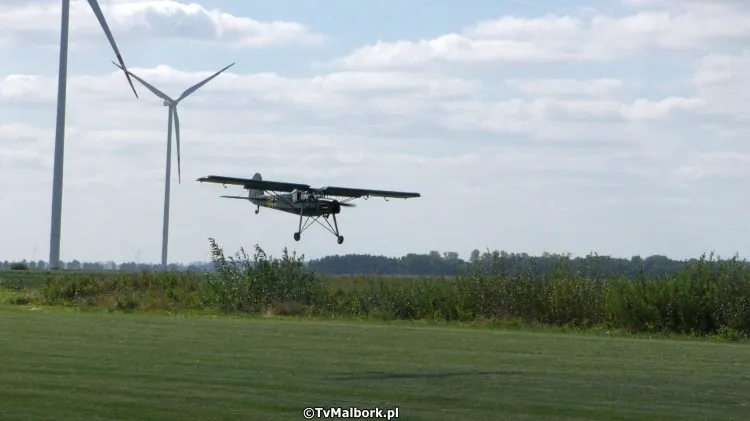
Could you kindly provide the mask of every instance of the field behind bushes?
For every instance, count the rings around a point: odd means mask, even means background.
[[[12,302],[99,307],[121,310],[202,310],[284,315],[477,322],[498,321],[506,324],[556,326],[570,328],[602,328],[634,332],[671,333],[694,335],[718,335],[728,339],[750,338],[750,270],[745,263],[734,260],[715,260],[710,255],[688,265],[680,273],[651,278],[641,276],[636,280],[597,276],[594,267],[586,273],[573,273],[563,258],[555,270],[544,276],[533,276],[531,272],[507,275],[501,258],[495,259],[489,267],[477,267],[449,278],[325,276],[306,271],[300,258],[285,251],[280,258],[269,257],[258,247],[252,256],[243,250],[230,257],[211,239],[212,259],[217,268],[217,273],[166,272],[140,273],[84,273],[80,272],[48,274],[34,286],[6,298]]]

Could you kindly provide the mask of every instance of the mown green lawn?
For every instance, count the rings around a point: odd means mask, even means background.
[[[0,312],[0,420],[302,420],[302,409],[309,406],[399,407],[399,420],[750,420],[750,346],[741,344],[592,337],[574,335],[433,327],[405,324],[343,323],[198,316],[193,317],[135,314],[82,313],[68,310],[31,310],[26,307],[1,307]]]

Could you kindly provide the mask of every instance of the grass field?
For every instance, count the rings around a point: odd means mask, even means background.
[[[401,420],[544,420],[746,420],[750,411],[750,346],[742,344],[614,338],[427,326],[408,322],[385,324],[195,316],[183,317],[135,313],[81,312],[69,309],[33,310],[26,305],[0,308],[0,355],[2,359],[2,386],[0,390],[0,418],[4,420],[239,420],[301,420],[305,406],[398,407]]]
[[[211,276],[183,273],[105,273],[21,271],[0,273],[0,355],[3,359],[0,395],[0,419],[163,420],[303,419],[303,407],[399,408],[399,419],[626,420],[744,420],[750,416],[750,268],[735,261],[700,260],[677,273],[659,277],[617,278],[575,272],[563,265],[543,277],[527,272],[509,275],[499,263],[486,270],[479,266],[450,278],[322,276],[306,271],[299,259],[285,254],[279,259],[266,259],[258,249],[252,261],[245,255],[229,260],[212,240],[212,258],[218,271]],[[298,316],[293,321],[268,315]]]

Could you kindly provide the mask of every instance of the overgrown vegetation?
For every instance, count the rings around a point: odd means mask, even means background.
[[[82,273],[64,273],[48,276],[40,290],[43,304],[105,307],[121,310],[175,310],[199,308],[205,295],[203,281],[192,273],[175,272],[127,274],[109,275]]]
[[[704,256],[688,264],[679,273],[647,277],[642,270],[636,279],[598,275],[595,265],[574,271],[565,257],[561,257],[555,269],[543,275],[536,274],[533,267],[509,271],[502,255],[495,255],[489,265],[477,265],[450,278],[407,278],[397,283],[385,277],[357,283],[346,279],[343,285],[309,270],[304,265],[304,257],[283,251],[281,258],[269,257],[258,245],[252,258],[242,249],[232,257],[226,257],[223,250],[211,239],[212,260],[217,270],[210,273],[188,272],[147,272],[111,275],[76,273],[50,274],[40,292],[41,302],[55,305],[102,306],[121,310],[144,309],[178,310],[183,309],[206,309],[230,312],[266,313],[293,315],[371,317],[385,319],[423,319],[448,321],[509,320],[522,324],[538,324],[582,328],[600,327],[638,332],[654,332],[702,335],[719,335],[732,339],[750,336],[750,268],[738,259],[722,260]]]
[[[285,248],[280,259],[271,259],[258,245],[252,261],[243,248],[233,257],[226,258],[223,251],[214,240],[210,239],[212,258],[217,272],[208,274],[205,304],[227,311],[261,312],[282,306],[292,309],[293,313],[312,311],[313,307],[325,301],[326,293],[323,283],[313,273],[306,270],[303,265],[304,255],[298,258],[294,252],[291,256]]]

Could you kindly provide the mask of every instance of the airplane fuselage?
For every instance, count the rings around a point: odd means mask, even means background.
[[[294,194],[251,196],[247,199],[256,206],[285,212],[296,215],[301,215],[307,217],[314,217],[340,213],[340,206],[336,206],[330,199],[320,198],[304,198],[294,197]]]

